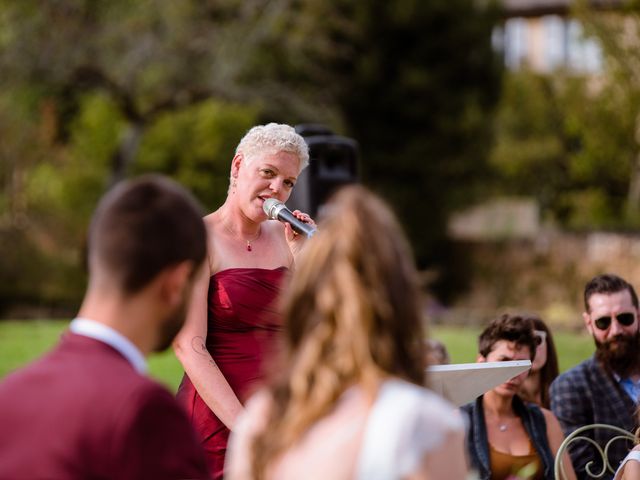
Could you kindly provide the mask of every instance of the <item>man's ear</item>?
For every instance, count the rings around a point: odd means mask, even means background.
[[[590,316],[587,312],[583,312],[582,316],[586,327],[589,333],[592,335],[594,335],[592,322]]]
[[[177,264],[167,268],[162,274],[161,286],[160,291],[162,297],[169,306],[174,307],[180,304],[184,298],[184,292],[192,280],[192,274],[194,267],[193,261],[186,260]]]

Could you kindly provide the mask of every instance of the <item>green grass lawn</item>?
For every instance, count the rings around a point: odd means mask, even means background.
[[[58,320],[39,320],[35,321],[0,321],[0,379],[13,370],[38,357],[56,344],[61,334],[66,328],[69,322]],[[183,372],[182,368],[171,349],[163,353],[153,355],[149,360],[149,369],[151,375],[169,387],[172,391],[176,390],[180,382]]]
[[[68,324],[67,321],[54,320],[40,321],[0,321],[0,378],[31,360],[36,358],[53,346]],[[457,327],[453,328],[437,326],[431,329],[431,336],[440,340],[447,346],[453,363],[469,363],[475,361],[477,349],[477,339],[480,329],[473,327]],[[587,334],[578,334],[566,332],[557,332],[554,337],[560,360],[560,370],[564,371],[590,356],[594,350],[593,341]],[[149,361],[150,374],[169,387],[172,391],[176,390],[182,376],[182,368],[172,351],[168,351],[152,356]]]

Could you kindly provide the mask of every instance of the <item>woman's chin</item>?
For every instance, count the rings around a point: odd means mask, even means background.
[[[498,395],[506,397],[510,397],[513,396],[518,393],[519,388],[514,385],[513,386],[509,385],[499,385],[501,386],[495,388],[494,390]]]

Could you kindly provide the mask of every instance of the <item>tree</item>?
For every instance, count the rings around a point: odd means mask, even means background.
[[[499,61],[489,45],[495,11],[472,0],[402,0],[398,2],[330,0],[240,0],[170,2],[159,0],[93,2],[89,0],[62,0],[51,2],[0,0],[0,84],[8,95],[19,99],[17,92],[28,92],[29,100],[23,105],[31,117],[33,150],[24,158],[12,147],[13,170],[0,178],[7,182],[19,170],[27,173],[14,191],[28,199],[28,217],[33,220],[30,238],[40,238],[34,231],[59,231],[55,244],[73,246],[77,252],[90,210],[106,186],[127,175],[150,170],[166,172],[179,178],[210,205],[226,183],[229,168],[219,159],[228,156],[242,129],[255,121],[326,122],[338,132],[357,138],[362,148],[364,181],[382,193],[400,213],[423,265],[435,261],[444,236],[447,211],[470,198],[486,169],[485,155],[490,136],[490,116],[499,85]],[[221,135],[206,135],[211,128]]]
[[[526,70],[507,73],[496,119],[496,141],[491,153],[491,162],[497,174],[497,191],[501,193],[531,195],[536,198],[547,218],[569,228],[626,228],[640,225],[640,147],[638,135],[640,128],[640,57],[635,46],[640,35],[638,9],[605,12],[592,10],[585,2],[579,2],[574,12],[584,27],[586,34],[595,38],[602,49],[604,60],[602,71],[595,74],[580,74],[564,68],[543,76]]]
[[[43,3],[33,0],[18,1],[0,1],[0,28],[5,33],[0,41],[0,66],[6,83],[36,85],[55,98],[61,119],[59,136],[66,137],[66,121],[77,112],[79,97],[83,92],[102,91],[111,99],[123,121],[121,136],[111,159],[111,183],[123,178],[134,158],[145,130],[162,114],[183,109],[211,98],[244,104],[278,102],[295,110],[300,103],[290,94],[274,93],[272,78],[258,76],[254,70],[256,47],[278,32],[278,22],[287,11],[290,0],[269,1],[262,0],[210,2],[192,1],[170,2],[156,0],[95,2],[88,0],[67,0]]]
[[[574,12],[585,27],[586,34],[596,39],[602,48],[605,64],[600,86],[596,95],[610,105],[615,105],[617,123],[621,125],[620,131],[624,137],[621,142],[627,149],[622,160],[626,165],[627,179],[625,217],[627,221],[636,224],[640,221],[640,53],[637,47],[640,37],[640,2],[634,1],[628,2],[614,10],[605,13],[595,10],[585,1],[576,2]]]
[[[23,273],[26,282],[0,276],[0,297],[32,299],[37,297],[75,299],[79,292],[43,294],[52,285],[80,285],[66,274],[81,276],[81,249],[89,216],[102,192],[110,185],[128,175],[151,170],[173,174],[210,206],[224,195],[233,144],[256,119],[258,112],[273,104],[295,111],[304,109],[304,102],[273,88],[275,80],[252,71],[258,46],[279,33],[278,20],[290,4],[289,0],[201,2],[196,0],[176,2],[157,0],[95,2],[87,0],[65,0],[50,2],[0,0],[0,65],[3,94],[0,100],[0,133],[4,141],[0,150],[0,179],[4,188],[0,197],[0,240],[8,242],[18,241],[26,245],[16,262],[2,261],[2,274],[21,270],[12,266],[34,262],[44,268],[46,259],[58,259],[66,267],[31,269]],[[33,291],[18,295],[8,285],[28,285],[30,280]],[[43,272],[39,281],[27,277],[38,269]],[[172,135],[177,128],[184,136]]]
[[[498,97],[502,61],[491,47],[491,33],[496,20],[497,9],[469,0],[404,0],[393,2],[381,0],[350,1],[336,0],[331,2],[310,2],[313,13],[295,18],[315,18],[314,26],[305,28],[312,33],[303,54],[316,64],[326,66],[326,71],[316,73],[335,100],[344,122],[344,131],[359,141],[362,151],[363,180],[384,195],[398,212],[408,231],[422,266],[443,260],[441,246],[445,237],[447,214],[455,207],[468,202],[487,173],[486,157],[491,138],[491,114]]]

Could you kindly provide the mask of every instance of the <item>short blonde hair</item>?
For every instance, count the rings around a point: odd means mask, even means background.
[[[297,133],[293,127],[285,124],[270,123],[268,124],[255,126],[248,131],[239,143],[236,149],[236,154],[241,153],[243,154],[247,163],[251,162],[257,153],[265,150],[271,150],[277,152],[286,152],[291,153],[297,156],[299,160],[299,172],[309,164],[309,156],[308,147],[302,136]]]

